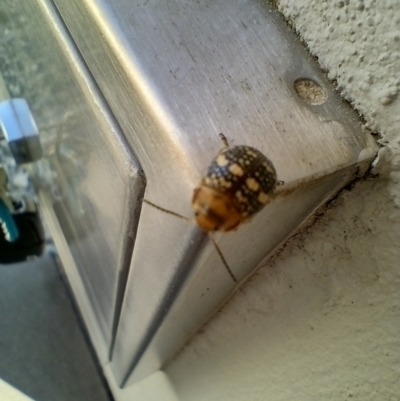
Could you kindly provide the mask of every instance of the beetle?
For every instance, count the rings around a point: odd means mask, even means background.
[[[192,202],[192,206],[197,224],[206,231],[230,231],[257,213],[268,203],[277,183],[276,171],[271,161],[259,151],[253,147],[242,145],[222,149],[210,164],[200,184],[194,191]]]
[[[210,163],[197,188],[193,191],[192,204],[196,222],[204,231],[208,232],[209,236],[229,273],[235,282],[237,281],[212,235],[216,231],[225,232],[233,230],[259,212],[269,201],[278,183],[276,171],[271,161],[260,151],[250,146],[244,145],[229,147],[224,134],[219,135],[225,146]],[[190,219],[168,210],[162,208],[144,199],[144,202],[158,209],[186,220]]]

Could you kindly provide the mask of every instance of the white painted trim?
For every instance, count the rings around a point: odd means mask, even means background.
[[[121,389],[116,382],[113,374],[109,365],[103,367],[103,371],[110,387],[110,389],[116,401],[179,401],[174,389],[168,377],[164,372],[159,370],[131,386]]]
[[[1,400],[4,401],[35,401],[8,383],[1,379],[0,380],[0,388]]]

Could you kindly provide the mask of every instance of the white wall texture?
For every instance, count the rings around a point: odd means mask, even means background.
[[[399,314],[400,224],[400,103],[398,95],[400,88],[400,0],[280,0],[278,7],[294,26],[332,79],[336,80],[340,91],[364,117],[367,126],[376,134],[382,147],[372,176],[358,182],[349,190],[344,190],[323,215],[308,229],[290,240],[282,251],[237,292],[231,300],[167,367],[166,371],[181,401],[292,401],[331,400],[394,401],[400,398],[400,318]]]

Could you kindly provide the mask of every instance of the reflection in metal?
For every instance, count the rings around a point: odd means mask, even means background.
[[[12,40],[0,39],[0,69],[3,73],[5,84],[11,97],[24,97],[29,103],[39,129],[44,158],[33,167],[37,188],[45,192],[54,216],[60,223],[61,231],[55,235],[64,237],[78,269],[77,273],[87,293],[92,313],[100,328],[103,347],[110,348],[118,317],[132,250],[140,205],[136,200],[142,196],[144,188],[144,178],[139,164],[123,137],[119,127],[108,108],[70,39],[59,31],[57,27],[45,22],[46,18],[36,2],[5,0],[2,4],[2,11],[7,17],[4,28]],[[70,282],[74,282],[75,278],[69,277]]]
[[[40,144],[38,131],[35,122],[28,104],[25,99],[12,98],[0,102],[0,140],[2,132],[17,164],[33,163],[42,157],[42,149]]]

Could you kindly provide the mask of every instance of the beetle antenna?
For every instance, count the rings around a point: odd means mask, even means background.
[[[229,148],[229,144],[227,139],[225,135],[223,133],[219,133],[219,136],[224,145],[224,148]]]
[[[167,209],[165,209],[145,199],[143,199],[143,202],[153,207],[154,208],[166,213],[177,217],[182,219],[186,221],[190,221],[191,222],[192,220],[184,216],[174,212]]]
[[[215,248],[221,259],[226,269],[231,277],[236,284],[238,281],[230,268],[224,256],[211,232],[208,232],[208,235]]]

